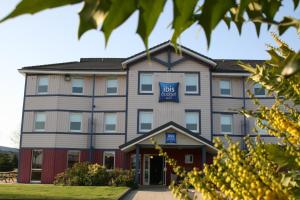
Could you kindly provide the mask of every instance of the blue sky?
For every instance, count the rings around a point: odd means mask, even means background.
[[[24,78],[16,69],[26,66],[73,61],[78,61],[82,57],[126,57],[144,50],[144,46],[139,36],[135,33],[137,26],[137,13],[134,13],[125,23],[112,33],[107,49],[104,45],[104,38],[103,34],[96,30],[88,32],[79,40],[77,38],[77,31],[79,20],[77,13],[81,10],[82,5],[74,6],[45,11],[34,16],[26,15],[6,22],[0,25],[0,58],[1,62],[0,67],[1,71],[0,76],[0,91],[1,97],[0,102],[0,146],[15,146],[9,138],[16,132],[20,131],[21,118],[24,84]],[[212,37],[211,46],[207,49],[206,41],[203,30],[198,26],[194,25],[183,34],[180,39],[181,44],[212,58],[237,59],[267,59],[266,48],[265,44],[274,44],[270,35],[265,26],[262,28],[260,37],[258,39],[253,24],[244,24],[242,36],[239,36],[237,30],[233,25],[231,30],[228,30],[225,24],[221,23],[213,33]],[[158,44],[170,39],[172,34],[170,26],[172,18],[172,2],[168,1],[163,13],[158,22],[150,38],[149,43],[150,47]],[[300,50],[300,41],[295,29],[289,29],[282,37],[290,46],[296,50]],[[282,20],[282,16],[292,16],[300,18],[300,9],[293,11],[292,0],[286,0],[277,17]],[[10,12],[20,0],[0,0],[0,18],[2,18]],[[276,28],[270,30],[276,32]]]

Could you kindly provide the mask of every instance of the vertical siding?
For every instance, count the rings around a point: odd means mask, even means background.
[[[31,178],[30,179],[31,173],[31,149],[20,149],[19,167],[18,182],[21,183],[29,183]]]
[[[80,162],[88,162],[89,160],[89,151],[87,150],[82,150],[80,153]]]
[[[116,150],[115,153],[115,160],[116,158],[115,166],[116,164],[115,168],[124,168],[125,166],[126,153],[123,152],[119,150]]]
[[[101,165],[103,164],[103,150],[94,150],[93,155],[93,159],[94,163],[97,163]]]
[[[56,148],[55,153],[54,169],[55,173],[54,173],[55,175],[59,173],[64,172],[67,167],[67,150],[63,149],[57,149]]]
[[[55,167],[54,169],[55,151],[54,149],[43,149],[43,158],[42,171],[42,175],[41,182],[47,184],[52,183],[54,180],[54,175],[55,177],[54,171]]]

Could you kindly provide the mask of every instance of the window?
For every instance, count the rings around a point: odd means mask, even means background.
[[[184,117],[186,117],[185,122],[186,120],[186,128],[190,130],[191,131],[195,132],[199,132],[199,112],[186,112],[186,116]]]
[[[82,114],[78,113],[71,113],[70,116],[70,131],[76,132],[80,132],[81,130],[82,118]]]
[[[263,135],[267,134],[267,128],[261,128],[257,126],[259,125],[256,125],[256,126],[258,133],[258,134]],[[268,121],[264,120],[261,121],[261,122],[263,126],[267,126],[268,125]]]
[[[198,94],[199,92],[199,76],[198,74],[194,74],[190,73],[191,74],[185,74],[185,93],[188,94]]]
[[[75,78],[73,79],[72,80],[72,93],[75,94],[83,94],[83,89],[84,81],[83,79]]]
[[[105,132],[114,132],[116,131],[117,117],[116,113],[106,113],[104,116],[105,119],[104,120],[105,124],[104,125]]]
[[[38,150],[34,149],[36,150],[32,150],[32,157],[31,174],[31,181],[34,182],[40,182],[41,180],[42,167],[43,157],[43,152],[42,150]]]
[[[106,93],[109,95],[114,95],[118,93],[118,80],[116,79],[110,79],[106,81]]]
[[[231,84],[230,80],[221,80],[220,83],[220,94],[223,96],[230,96],[231,94]]]
[[[257,96],[265,96],[266,94],[265,90],[261,85],[256,83],[253,87],[254,89],[254,95]]]
[[[109,151],[104,151],[103,156],[103,160],[104,166],[107,168],[105,169],[112,170],[113,170],[115,166],[115,152]]]
[[[70,168],[75,164],[79,162],[80,162],[80,151],[74,150],[69,150],[68,153],[68,157],[67,155],[68,159],[67,161],[68,163],[68,168]]]
[[[153,117],[153,112],[151,111],[140,111],[139,114],[139,132],[147,132],[151,130],[152,129]]]
[[[186,155],[185,156],[185,164],[192,164],[193,162],[193,155],[192,154],[188,154]]]
[[[147,73],[143,73],[141,74],[140,75],[140,83],[139,88],[140,86],[140,92],[143,93],[152,93],[153,91],[152,84],[153,86],[153,74]]]
[[[46,114],[42,112],[38,112],[37,114],[36,112],[35,118],[35,122],[34,127],[35,131],[44,131],[45,129]]]
[[[232,115],[221,115],[221,132],[224,134],[232,133]]]
[[[44,94],[48,93],[48,77],[39,77],[38,82],[37,93],[40,94]]]

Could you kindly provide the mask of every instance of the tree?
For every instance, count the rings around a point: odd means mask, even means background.
[[[202,1],[196,0],[172,0],[173,4],[173,11],[174,15],[172,23],[172,27],[174,31],[171,41],[176,45],[177,38],[187,29],[193,24],[197,24],[203,28],[209,45],[212,32],[221,21],[225,22],[229,29],[231,24],[235,25],[241,34],[242,27],[244,23],[250,22],[254,24],[258,35],[262,24],[267,24],[269,29],[273,25],[278,28],[279,34],[283,34],[288,28],[293,27],[300,31],[300,19],[296,19],[291,17],[286,16],[280,21],[276,21],[275,18],[282,4],[280,0],[221,0],[206,0]],[[146,48],[148,48],[148,39],[159,17],[163,10],[166,0],[80,0],[22,0],[10,14],[0,21],[1,22],[25,14],[33,14],[47,9],[60,7],[70,5],[83,3],[83,7],[79,14],[80,18],[78,33],[79,38],[86,32],[92,29],[96,29],[101,26],[101,31],[105,34],[106,45],[112,31],[125,22],[135,11],[139,12],[138,26],[137,31],[144,43]],[[300,52],[297,52],[284,67],[281,74],[290,75],[300,70]],[[293,0],[295,10],[299,3],[299,0]]]
[[[218,152],[211,165],[205,165],[203,171],[196,169],[188,172],[183,168],[177,165],[176,161],[163,152],[162,148],[156,145],[161,155],[166,157],[166,162],[172,166],[177,175],[183,178],[183,182],[178,185],[172,184],[171,187],[174,194],[180,199],[190,199],[187,193],[187,189],[192,186],[201,193],[205,199],[260,199],[285,200],[300,199],[300,113],[299,109],[300,99],[300,72],[298,72],[288,78],[284,78],[281,74],[284,64],[295,52],[291,49],[275,35],[273,35],[278,44],[278,48],[272,47],[267,51],[272,58],[261,65],[253,66],[246,64],[240,64],[252,74],[248,78],[268,89],[269,95],[275,95],[276,99],[274,104],[270,107],[265,106],[249,92],[254,102],[257,106],[257,111],[243,110],[240,112],[248,117],[253,117],[260,128],[266,129],[269,134],[278,138],[279,144],[265,144],[258,135],[255,142],[248,137],[245,138],[247,149],[242,150],[239,143],[233,143],[229,137],[227,138],[228,146],[224,145],[218,137],[214,142]]]
[[[11,161],[12,160],[12,156],[8,153],[0,153],[0,171],[3,172],[10,171],[14,169],[14,167]]]

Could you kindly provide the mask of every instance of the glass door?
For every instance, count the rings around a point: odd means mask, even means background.
[[[144,157],[144,163],[143,178],[143,185],[149,185],[150,183],[150,155],[145,154]]]

